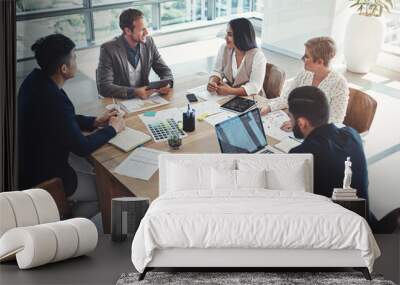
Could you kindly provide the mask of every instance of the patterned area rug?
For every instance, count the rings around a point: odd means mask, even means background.
[[[133,273],[123,274],[117,282],[117,285],[130,285],[139,284],[137,285],[154,284],[160,285],[167,284],[175,285],[196,284],[231,285],[235,284],[239,285],[252,284],[283,285],[311,284],[338,285],[359,285],[357,284],[396,285],[392,281],[384,280],[382,276],[372,275],[373,281],[366,280],[360,272],[271,272],[148,272],[144,280],[138,281],[139,273]]]

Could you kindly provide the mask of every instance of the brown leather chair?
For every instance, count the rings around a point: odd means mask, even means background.
[[[360,134],[369,131],[371,125],[373,121],[377,106],[377,101],[367,94],[361,91],[356,89],[350,88],[349,100],[345,118],[343,123],[357,130]]]
[[[62,180],[59,178],[54,178],[43,182],[36,186],[36,188],[40,188],[47,191],[52,196],[55,201],[56,204],[59,211],[61,221],[62,220],[67,219],[72,217],[72,212],[64,191]]]
[[[264,81],[263,86],[264,92],[267,98],[270,99],[275,98],[280,96],[286,76],[285,72],[281,69],[273,64],[267,63],[266,68],[266,72]]]

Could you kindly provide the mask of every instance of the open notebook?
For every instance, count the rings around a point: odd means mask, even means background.
[[[144,133],[128,127],[126,127],[125,130],[118,134],[112,139],[108,142],[110,143],[117,147],[126,152],[128,152],[137,147],[151,140],[151,136],[148,135]]]

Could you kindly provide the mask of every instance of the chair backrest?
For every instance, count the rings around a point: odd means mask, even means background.
[[[54,178],[49,180],[48,180],[36,186],[36,188],[39,188],[45,190],[51,195],[55,202],[57,206],[60,215],[60,219],[63,220],[67,219],[72,217],[72,210],[69,204],[68,203],[64,190],[62,182],[63,181],[59,178]]]
[[[346,125],[356,129],[359,133],[363,133],[369,130],[374,118],[377,106],[377,101],[367,94],[361,91],[356,89],[350,88],[349,99],[348,105],[345,118],[343,123]]]
[[[286,75],[284,71],[278,67],[272,64],[268,63],[267,62],[266,68],[266,72],[264,81],[263,86],[264,92],[267,98],[270,99],[275,98],[280,96],[284,82],[285,82]]]
[[[96,67],[95,74],[96,84],[98,95],[100,95],[100,92],[99,81],[100,83],[99,79],[99,75],[98,70]]]

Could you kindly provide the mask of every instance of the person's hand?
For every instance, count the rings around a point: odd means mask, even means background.
[[[210,81],[207,85],[207,90],[210,92],[216,92],[218,87],[218,83],[213,81]]]
[[[293,129],[293,127],[291,121],[287,121],[283,123],[281,127],[282,130],[287,132],[291,132]]]
[[[109,123],[115,130],[118,134],[119,133],[125,129],[125,120],[121,117],[123,116],[115,116],[110,118]]]
[[[157,91],[161,94],[164,95],[168,94],[171,90],[172,88],[168,85],[166,86],[161,88]]]
[[[221,83],[223,84],[218,85],[216,89],[217,94],[220,95],[228,95],[233,93],[232,91],[232,87],[231,87],[227,84],[225,83]]]
[[[109,121],[111,117],[114,117],[118,115],[119,113],[119,111],[114,109],[112,110],[108,110],[102,115],[96,118],[94,123],[94,127],[96,128],[106,126]]]
[[[271,112],[271,109],[269,105],[261,107],[260,112],[261,116],[267,115],[267,114]]]
[[[158,91],[155,89],[145,89],[148,87],[144,86],[142,87],[136,88],[134,92],[134,96],[142,99],[146,99],[152,94]]]

